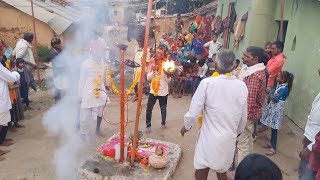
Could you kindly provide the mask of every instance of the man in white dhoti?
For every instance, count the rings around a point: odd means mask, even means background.
[[[186,114],[184,118],[184,125],[180,132],[184,136],[185,132],[189,131],[194,124],[198,119],[199,115],[203,110],[203,117],[202,126],[199,132],[195,151],[194,162],[194,166],[196,170],[195,174],[196,180],[206,180],[210,169],[216,172],[219,180],[227,180],[227,172],[232,163],[235,150],[235,146],[237,137],[244,129],[247,119],[247,103],[248,91],[244,82],[237,80],[235,76],[231,76],[230,73],[232,71],[235,61],[235,54],[230,50],[222,49],[218,54],[215,63],[215,68],[219,76],[207,78],[202,80],[192,99],[189,111]]]
[[[96,134],[102,136],[103,135],[100,129],[102,119],[102,115],[104,106],[109,99],[106,93],[106,87],[107,83],[106,78],[105,64],[104,60],[105,50],[103,44],[98,40],[93,42],[90,46],[91,57],[82,63],[79,84],[79,94],[81,98],[80,121],[80,132],[84,137],[88,135],[91,126],[97,119]]]
[[[11,72],[2,65],[1,63],[3,55],[1,51],[0,54],[0,144],[6,146],[14,144],[8,140],[6,140],[6,137],[8,129],[8,124],[11,120],[10,111],[8,111],[12,108],[9,93],[8,83],[10,82],[13,83],[19,80],[21,78],[20,77],[19,73],[15,72]],[[0,150],[0,157],[0,161],[5,159],[1,156],[3,155],[10,151],[4,151]]]

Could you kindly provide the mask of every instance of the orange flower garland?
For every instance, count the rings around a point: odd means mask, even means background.
[[[199,129],[200,129],[202,125],[203,115],[203,111],[199,116],[198,121]],[[218,72],[214,72],[211,77],[216,77],[220,75]],[[231,73],[226,73],[225,76],[230,77],[231,75]]]
[[[108,80],[110,83],[112,90],[116,95],[120,96],[120,92],[119,91],[115,85],[110,72],[109,73],[107,66],[106,69]],[[141,74],[141,71],[138,71],[132,85],[130,86],[129,91],[128,90],[125,94],[125,98],[126,97],[130,96],[128,95],[131,94],[134,89],[134,88],[137,84]]]
[[[160,85],[161,75],[162,71],[162,67],[161,65],[158,71],[158,76],[153,78],[152,77],[151,85],[154,92],[154,96],[158,96],[158,92]]]
[[[93,80],[93,92],[95,97],[98,98],[100,97],[100,88],[103,80],[102,73],[102,72],[96,72],[98,71],[97,66],[98,66],[96,63],[94,68],[95,74],[98,73],[98,78]]]

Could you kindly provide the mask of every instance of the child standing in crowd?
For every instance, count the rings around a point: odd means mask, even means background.
[[[267,58],[267,60],[270,60],[272,58],[272,54],[271,49],[272,43],[271,42],[267,42],[265,45],[265,50]]]
[[[193,77],[192,86],[192,94],[194,94],[197,89],[197,88],[200,83],[200,81],[206,77],[206,74],[208,70],[208,66],[205,64],[205,60],[203,59],[199,61],[198,62],[198,68],[197,75]]]
[[[265,154],[272,157],[275,153],[276,155],[277,135],[278,131],[281,127],[284,113],[284,109],[285,101],[289,95],[290,92],[292,88],[293,78],[294,78],[293,74],[292,74],[287,71],[282,71],[277,75],[278,86],[275,91],[267,108],[265,109],[264,116],[261,120],[261,123],[271,128],[272,129],[271,136],[271,146],[269,145],[265,146],[265,148],[270,148],[270,150]]]
[[[7,69],[1,64],[0,65],[0,145],[3,146],[9,146],[13,144],[12,140],[10,139],[6,139],[6,137],[8,129],[8,124],[11,120],[10,111],[9,111],[12,107],[11,105],[8,86],[8,83],[13,83],[19,80],[20,76],[17,72],[11,72]],[[3,155],[9,152],[10,151],[1,151],[0,149],[0,161],[5,159],[1,156]],[[0,62],[2,61],[3,57],[3,55],[1,51],[0,53]]]
[[[218,34],[217,33],[213,33],[212,38],[213,39],[205,44],[204,45],[205,50],[207,51],[206,47],[207,48],[209,49],[207,63],[213,62],[212,61],[212,56],[218,52],[218,51],[222,46],[222,44],[221,43],[217,41],[218,37]]]
[[[173,87],[174,85],[173,90],[174,92],[173,97],[176,98],[180,98],[182,97],[181,93],[182,89],[181,86],[182,88],[180,81],[182,80],[179,77],[182,75],[183,71],[183,66],[181,62],[177,61],[175,61],[175,66],[176,70],[175,74],[173,78],[173,84],[174,82]]]
[[[17,58],[16,60],[16,64],[17,70],[20,75],[20,93],[21,97],[23,100],[23,104],[25,105],[25,109],[27,110],[31,110],[31,108],[29,106],[29,97],[28,92],[29,86],[26,80],[25,75],[24,60],[20,58]]]
[[[234,70],[232,71],[232,75],[236,76],[238,79],[238,76],[241,70],[240,66],[239,68],[240,60],[238,59],[237,58],[234,66]]]
[[[195,51],[194,52],[194,55],[197,60],[200,60],[204,58],[204,46],[203,48],[204,44],[203,37],[204,36],[203,32],[199,32],[198,31],[197,36],[192,42],[191,46],[191,50]]]

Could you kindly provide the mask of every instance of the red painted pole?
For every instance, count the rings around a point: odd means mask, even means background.
[[[138,96],[137,107],[135,124],[133,142],[131,156],[131,166],[134,166],[134,162],[136,149],[138,142],[138,138],[139,120],[141,112],[141,105],[142,99],[143,87],[145,79],[145,75],[146,73],[145,71],[147,54],[149,37],[150,29],[151,14],[152,8],[152,0],[149,0],[148,3],[148,8],[146,22],[145,38],[144,41],[143,58],[141,64],[141,73],[139,85]]]
[[[36,54],[35,56],[37,69],[37,73],[39,88],[41,85],[40,73],[39,68],[38,53],[38,45],[37,36],[35,22],[34,11],[33,0],[31,0],[31,4],[32,14],[33,22],[34,38],[35,50]]]
[[[118,47],[120,50],[120,156],[119,163],[123,163],[125,154],[124,153],[124,142],[125,128],[124,124],[125,114],[125,98],[124,79],[124,54],[127,47],[126,45],[120,44],[119,43]]]

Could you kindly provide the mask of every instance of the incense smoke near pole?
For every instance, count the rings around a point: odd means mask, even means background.
[[[55,151],[53,163],[55,165],[56,179],[61,180],[77,180],[77,169],[80,163],[79,153],[87,146],[80,138],[78,127],[79,125],[79,121],[80,99],[78,95],[78,84],[80,73],[80,67],[82,62],[89,57],[88,47],[91,41],[101,38],[104,35],[103,30],[104,25],[108,20],[113,18],[108,14],[109,12],[107,6],[104,0],[97,0],[93,1],[89,0],[84,0],[82,1],[74,1],[72,5],[76,8],[82,8],[83,15],[78,22],[74,24],[75,32],[72,38],[66,42],[63,43],[63,50],[61,54],[59,54],[55,60],[55,68],[51,70],[55,71],[55,76],[52,81],[48,82],[52,92],[54,92],[56,87],[64,91],[64,97],[46,113],[43,119],[43,123],[49,135],[54,135],[58,136],[60,140],[59,145]],[[91,123],[95,125],[96,121]]]

